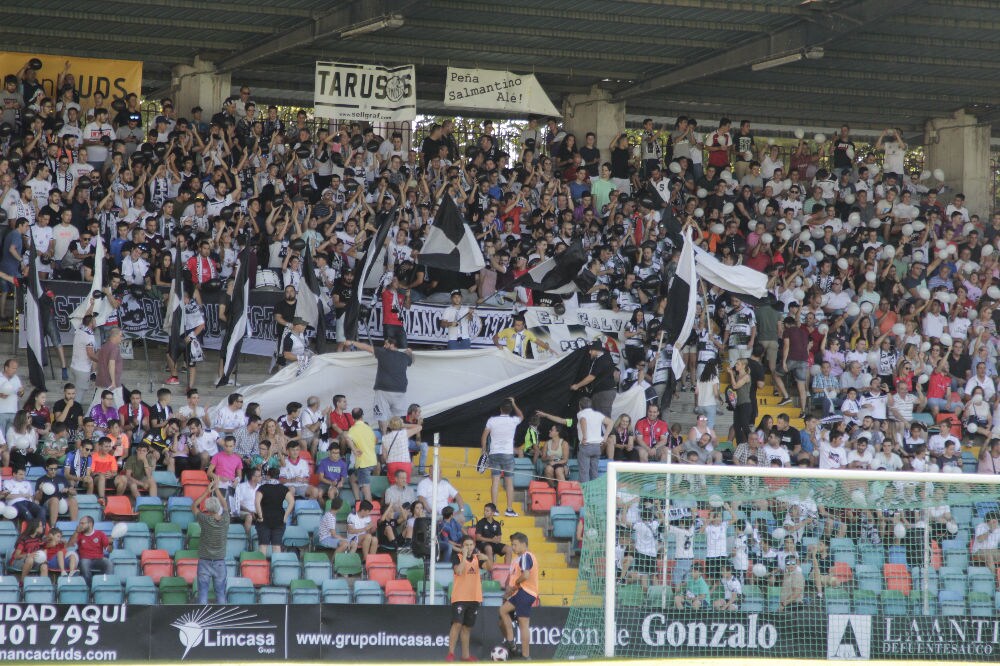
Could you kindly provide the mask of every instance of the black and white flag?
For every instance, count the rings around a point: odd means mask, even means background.
[[[298,288],[295,317],[302,319],[315,330],[315,344],[317,353],[322,353],[326,335],[325,325],[326,321],[325,310],[321,297],[321,291],[314,265],[311,248],[307,242],[302,264],[302,277],[299,283]]]
[[[677,269],[668,291],[666,310],[663,317],[663,326],[666,341],[674,346],[674,352],[670,357],[675,378],[680,378],[685,367],[680,349],[690,335],[695,323],[697,299],[697,277],[694,253],[694,244],[690,237],[690,231],[684,230],[684,241]]]
[[[168,354],[176,363],[182,358],[186,344],[183,339],[183,298],[184,294],[183,263],[180,249],[176,248],[173,264],[173,275],[166,310],[164,322],[164,329],[168,334]]]
[[[28,273],[25,289],[24,312],[26,345],[29,370],[29,381],[36,388],[46,390],[44,367],[47,361],[44,335],[42,305],[40,300],[43,296],[36,268],[37,253],[33,239],[29,232]]]
[[[382,211],[375,217],[376,232],[369,244],[364,256],[364,261],[355,276],[354,287],[346,307],[344,317],[344,335],[347,340],[356,340],[358,335],[358,327],[361,314],[361,306],[364,295],[364,290],[371,279],[377,286],[385,268],[385,242],[390,229],[394,226],[398,208],[388,212]]]
[[[234,277],[235,282],[227,313],[227,325],[222,345],[223,359],[223,371],[216,387],[225,386],[237,369],[243,341],[249,333],[249,300],[250,296],[249,267],[249,257],[250,247],[246,246],[240,254],[238,268]]]
[[[445,194],[439,207],[419,255],[418,262],[426,266],[465,273],[477,272],[486,266],[485,260],[474,233],[462,217],[451,196]]]
[[[548,293],[565,295],[573,293],[580,288],[575,281],[581,270],[587,261],[587,255],[578,239],[564,251],[539,263],[515,280],[515,285],[527,287]]]

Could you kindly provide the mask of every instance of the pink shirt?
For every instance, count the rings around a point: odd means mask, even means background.
[[[228,453],[221,451],[212,457],[210,464],[214,466],[215,474],[225,480],[236,481],[243,464],[241,457],[234,453]]]

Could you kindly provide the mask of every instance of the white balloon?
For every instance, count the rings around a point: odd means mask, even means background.
[[[699,199],[703,199],[707,197],[708,193],[706,189],[704,188],[698,188],[696,192],[696,194]]]
[[[925,341],[921,343],[921,352],[925,352],[929,351],[931,347],[931,343],[929,341]],[[922,375],[925,376],[927,375]],[[920,382],[923,383],[925,382]]]
[[[799,139],[803,139],[805,134],[804,129],[800,128],[795,128],[794,133],[795,138]]]
[[[783,229],[780,233],[780,237],[783,241],[787,242],[791,240],[792,236],[792,232],[788,229]]]
[[[867,165],[870,173],[872,176],[876,175],[880,172],[881,168],[878,164],[869,164],[871,165]]]
[[[734,211],[734,206],[730,201],[724,204],[722,211],[722,215],[729,215]]]
[[[700,218],[704,217],[704,210],[700,207],[695,209],[694,213],[695,217]]]
[[[764,233],[761,237],[761,242],[766,245],[770,245],[773,241],[773,236],[769,233]]]
[[[829,330],[829,326],[825,323],[821,323],[817,328],[819,333],[823,335],[827,334]]]
[[[907,223],[902,226],[901,232],[904,237],[910,237],[914,232],[914,225]]]
[[[918,377],[918,384],[925,384],[929,380],[929,376],[926,373],[922,374]]]
[[[814,141],[817,143],[821,144],[826,142],[827,138],[825,134],[821,133],[816,133],[814,136]]]
[[[60,499],[58,502],[58,511],[60,515],[64,515],[68,513],[69,509],[68,501],[65,499]]]
[[[905,537],[906,533],[906,529],[904,525],[900,524],[896,524],[894,527],[894,535],[897,539],[901,539]]]
[[[765,565],[760,563],[757,563],[753,565],[752,571],[754,576],[758,578],[764,578],[767,574],[767,569]]]
[[[802,240],[803,242],[808,241],[811,237],[811,235],[810,231],[806,230],[801,232],[799,237],[801,242]]]
[[[875,368],[877,367],[879,363],[880,357],[879,353],[874,351],[868,352],[868,363],[870,367]]]
[[[978,425],[975,423],[969,423],[967,426],[967,431],[971,434],[976,434],[978,431]],[[980,396],[975,396],[978,397]]]
[[[838,259],[837,264],[839,269],[843,270],[847,270],[849,266],[847,259],[842,257]]]
[[[856,303],[852,302],[847,306],[846,310],[846,314],[850,317],[857,317],[860,313],[860,306]]]
[[[994,286],[990,286],[987,290],[987,294],[991,299],[996,300],[1000,300],[1000,287]]]
[[[852,491],[851,496],[853,503],[859,505],[863,505],[868,501],[863,490],[859,488]]]
[[[853,147],[849,146],[848,147],[845,152],[847,156],[849,159],[853,159],[855,155],[855,151],[854,151]]]
[[[861,223],[861,216],[859,212],[853,212],[849,214],[848,219],[849,222],[856,225]]]
[[[946,304],[949,303],[949,294],[944,291],[939,291],[934,294],[936,300]]]
[[[716,494],[712,494],[709,499],[709,504],[714,508],[719,508],[723,506],[724,502],[722,498]]]
[[[958,298],[957,294],[951,293],[948,298],[948,303],[952,305],[956,303]]]
[[[883,225],[880,219],[876,217],[869,220],[868,223],[868,227],[873,229],[877,229]]]
[[[948,334],[944,332],[939,339],[940,343],[946,347],[951,347],[953,343],[952,337]]]
[[[893,259],[896,254],[895,246],[887,245],[882,248],[882,254],[885,259]]]
[[[775,144],[775,139],[773,138],[768,138],[767,141],[767,145],[772,146]]]
[[[863,301],[860,305],[860,310],[865,314],[870,314],[874,309],[874,304],[870,301]]]
[[[877,274],[873,271],[867,271],[865,274],[866,281],[874,284],[877,280]]]
[[[811,226],[810,231],[812,238],[818,239],[824,237],[824,231],[822,227],[816,226]]]
[[[805,291],[799,288],[793,291],[793,295],[796,301],[801,304],[805,297]]]
[[[727,170],[723,170],[720,175],[721,180],[729,181],[733,180],[733,175],[731,171]]]
[[[111,532],[111,537],[114,539],[118,539],[122,538],[126,536],[129,528],[127,523],[119,522],[114,525]]]
[[[679,163],[675,161],[669,162],[669,169],[672,173],[677,174],[681,173],[682,169]]]
[[[962,235],[965,236],[969,235],[971,231],[975,229],[975,224],[968,222],[963,226]]]
[[[978,317],[978,311],[974,309],[969,309],[966,316],[971,320],[973,321],[977,319]]]
[[[946,240],[940,239],[935,242],[935,245],[936,249],[940,250],[944,250],[947,246]]]
[[[40,485],[40,489],[43,494],[50,496],[56,494],[56,488],[54,484],[50,482],[44,482]]]
[[[794,218],[791,223],[790,227],[793,233],[797,234],[802,230],[802,226],[800,221]]]
[[[750,161],[753,159],[753,155],[752,151],[748,150],[747,150],[742,153],[742,155],[745,161]]]
[[[848,192],[848,193],[844,195],[843,199],[846,204],[851,205],[856,201],[856,196],[852,193]]]
[[[958,529],[957,523],[953,521],[949,521],[946,523],[946,527],[949,533],[953,535],[957,533]]]
[[[773,530],[772,535],[774,539],[779,541],[784,540],[787,534],[785,529],[781,527],[778,527]]]
[[[719,223],[714,223],[710,228],[711,233],[718,235],[722,235],[724,233],[725,229],[723,225]],[[697,211],[696,212],[696,216],[698,216]]]
[[[44,564],[47,560],[47,554],[45,550],[39,550],[34,553],[33,556],[34,563],[38,565]]]
[[[945,173],[942,169],[938,168],[933,170],[933,175],[936,180],[941,181],[945,181]]]
[[[930,299],[931,295],[930,290],[925,287],[920,287],[917,289],[918,295],[921,299],[926,300]]]
[[[791,184],[791,178],[787,178],[782,181],[783,187],[783,189],[787,189],[790,188]]]
[[[14,507],[9,505],[4,508],[2,513],[4,517],[10,520],[17,518],[18,514],[18,510]]]
[[[892,330],[893,335],[900,337],[904,335],[906,330],[905,325],[901,323],[896,323],[898,324],[893,325]]]
[[[986,257],[990,256],[994,253],[994,249],[992,245],[988,244],[982,247],[981,252],[982,256]]]
[[[832,256],[836,256],[838,250],[831,244],[826,244],[823,248],[823,252],[828,255]]]
[[[912,223],[912,227],[915,232],[921,232],[926,229],[926,225],[923,221],[917,220]]]

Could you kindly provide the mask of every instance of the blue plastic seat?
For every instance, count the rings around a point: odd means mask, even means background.
[[[262,586],[258,591],[258,604],[267,604],[284,605],[288,604],[289,598],[289,591],[286,587],[268,586]]]
[[[57,595],[58,603],[63,604],[85,604],[89,603],[90,597],[90,590],[85,580],[81,576],[75,575],[73,576],[62,576],[58,578],[57,589]]]
[[[552,537],[558,539],[570,539],[575,538],[578,519],[574,508],[567,506],[553,506],[550,510],[549,519]]]
[[[168,521],[179,525],[185,531],[194,520],[194,516],[192,510],[193,501],[190,497],[176,496],[170,497],[167,501],[167,517]]]
[[[149,527],[145,523],[137,522],[128,523],[128,532],[122,541],[124,550],[140,557],[144,551],[151,549],[151,536]]]
[[[291,582],[290,586],[291,600],[291,604],[319,604],[321,600],[320,589],[313,581],[305,579],[299,579]]]
[[[311,541],[310,531],[306,526],[300,525],[290,525],[286,527],[283,537],[283,547],[288,548],[300,549],[308,547]]]
[[[151,578],[147,576],[132,576],[125,579],[125,595],[127,603],[134,605],[156,605],[158,598],[157,589]]]
[[[355,580],[353,593],[354,597],[354,603],[361,604],[372,604],[379,605],[384,603],[384,597],[383,592],[377,581],[365,580]]]
[[[124,580],[126,580],[139,574],[139,561],[138,557],[130,552],[122,550],[113,550],[108,558],[112,566],[114,574]]]
[[[227,603],[235,605],[252,605],[256,603],[256,592],[252,581],[248,578],[236,576],[230,576],[227,581]]]
[[[156,525],[154,529],[154,535],[157,549],[165,550],[172,557],[179,550],[183,549],[184,535],[179,525],[168,522],[163,522]]]
[[[121,579],[115,575],[98,574],[93,577],[91,583],[91,591],[94,604],[119,604],[123,602],[124,598]]]
[[[270,566],[271,576],[271,583],[275,586],[288,587],[292,581],[300,578],[301,572],[301,566],[297,554],[289,552],[280,552],[278,553],[272,553]]]
[[[16,576],[0,576],[0,603],[16,603],[20,602],[20,582]]]
[[[351,604],[351,595],[349,583],[346,579],[340,578],[328,578],[322,582],[322,603],[327,604]]]

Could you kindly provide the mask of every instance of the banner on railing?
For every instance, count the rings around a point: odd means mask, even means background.
[[[385,67],[374,65],[318,61],[315,70],[314,103],[316,115],[324,118],[369,121],[413,121],[416,117],[416,79],[414,66]]]
[[[91,99],[96,91],[104,94],[106,100],[105,105],[110,110],[111,98],[124,98],[129,92],[139,94],[141,90],[143,63],[139,61],[77,57],[68,55],[38,54],[15,52],[1,52],[0,57],[0,74],[15,74],[33,58],[38,58],[42,64],[41,69],[37,70],[37,80],[42,86],[47,96],[56,99],[57,95],[56,84],[60,73],[65,72],[73,76],[75,89],[79,94],[81,105],[84,109],[92,107]]]
[[[516,74],[506,71],[447,67],[444,98],[445,105],[450,108],[510,112],[520,115],[528,113],[546,116],[561,116],[533,74]]]

